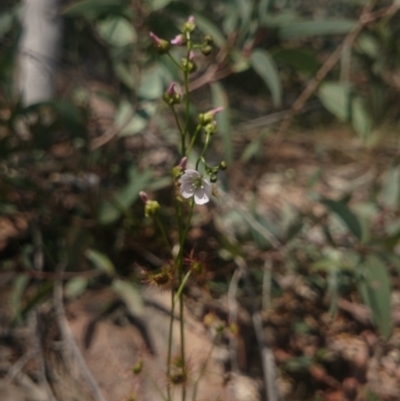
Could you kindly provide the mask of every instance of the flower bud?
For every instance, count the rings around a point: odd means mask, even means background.
[[[187,158],[185,155],[181,160],[179,164],[179,168],[180,167],[184,170],[186,168],[187,162]]]
[[[208,45],[202,45],[200,50],[201,50],[202,53],[206,56],[210,55],[212,51],[212,46]]]
[[[188,33],[192,33],[195,29],[196,27],[195,23],[194,18],[193,16],[190,16],[187,21],[183,24],[181,31],[184,34]]]
[[[139,194],[140,197],[143,202],[144,203],[146,204],[149,199],[148,194],[146,192],[142,191],[140,191]]]
[[[187,157],[183,157],[180,162],[179,165],[173,167],[171,171],[172,176],[177,179],[181,177],[183,173],[186,168],[187,161]]]
[[[227,169],[227,165],[226,161],[221,161],[219,164],[219,169],[221,170],[225,170]]]
[[[216,133],[217,131],[217,126],[216,121],[213,121],[209,123],[204,127],[204,129],[207,135],[212,135]]]
[[[163,96],[163,100],[170,106],[177,104],[179,104],[181,101],[181,95],[176,92],[174,88],[176,84],[175,82],[172,82]]]
[[[175,38],[171,40],[171,44],[179,46],[183,46],[186,45],[187,39],[186,41],[186,37],[182,34],[178,34]]]
[[[212,36],[208,35],[205,35],[204,38],[204,44],[212,46],[214,44],[214,40],[213,40]]]
[[[210,182],[212,183],[216,183],[217,181],[217,175],[212,175],[210,178]]]
[[[166,40],[162,39],[157,36],[152,32],[149,33],[151,34],[149,34],[153,42],[155,47],[159,54],[163,54],[168,53],[168,52],[170,48],[170,43]]]
[[[141,373],[143,366],[143,361],[142,359],[138,359],[140,360],[133,366],[131,370],[134,375],[137,375]]]
[[[157,214],[160,207],[159,203],[157,201],[149,200],[148,200],[145,205],[145,217],[154,216]]]
[[[199,114],[198,118],[199,122],[200,125],[205,126],[208,124],[212,123],[214,121],[214,117],[217,113],[221,112],[224,108],[222,107],[218,107],[216,108],[211,110],[205,113],[203,113]]]
[[[197,65],[192,61],[186,58],[183,58],[182,61],[182,65],[183,69],[189,73],[195,72],[197,69]]]

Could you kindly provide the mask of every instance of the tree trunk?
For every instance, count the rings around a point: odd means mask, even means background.
[[[62,20],[59,12],[61,0],[23,0],[24,12],[22,24],[23,26],[23,33],[20,45],[20,63],[19,90],[22,97],[23,104],[27,106],[37,103],[49,100],[54,96],[54,76],[58,59],[59,45],[62,29]]]

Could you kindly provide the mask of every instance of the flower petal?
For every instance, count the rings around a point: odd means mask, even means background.
[[[201,205],[205,204],[205,203],[209,202],[210,198],[209,193],[204,189],[206,188],[197,188],[195,192],[194,193],[194,199],[196,204]]]
[[[211,189],[212,191],[211,185],[206,179],[202,179],[201,182],[201,187],[196,188],[194,193],[194,197],[195,203],[201,205],[206,203],[210,201],[211,195]]]
[[[180,191],[181,189],[181,194],[184,198],[188,198],[192,197],[195,193],[196,189],[193,183],[182,183],[181,186]]]
[[[200,173],[198,171],[191,169],[187,169],[180,179],[177,181],[182,184],[187,183],[194,183],[197,179],[201,177]]]

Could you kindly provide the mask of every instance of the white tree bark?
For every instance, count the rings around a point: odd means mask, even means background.
[[[49,100],[53,97],[54,91],[54,76],[58,60],[59,48],[59,43],[61,38],[62,26],[62,20],[60,14],[60,8],[61,0],[23,0],[24,11],[22,24],[23,30],[20,46],[19,81],[19,90],[22,97],[23,104],[27,106],[40,102]]]

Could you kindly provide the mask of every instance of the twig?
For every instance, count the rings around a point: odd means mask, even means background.
[[[46,392],[49,401],[57,401],[52,389],[48,382],[46,374],[46,366],[43,354],[43,350],[41,342],[41,336],[39,331],[38,322],[39,311],[38,306],[33,310],[29,320],[29,324],[31,328],[33,336],[33,345],[37,358],[40,381]],[[43,242],[40,230],[36,226],[32,226],[32,231],[33,243],[35,248],[33,258],[33,266],[36,272],[41,273],[43,270],[44,261],[43,250]]]
[[[229,320],[230,324],[234,324],[237,325],[237,321],[238,309],[237,302],[236,298],[238,285],[242,275],[241,268],[235,270],[230,282],[228,292],[228,300]],[[230,358],[232,370],[237,373],[239,372],[238,364],[237,351],[237,342],[235,337],[231,336],[229,343]]]
[[[23,355],[8,369],[7,374],[8,377],[12,382],[15,378],[29,361],[35,357],[36,357],[36,352],[34,351],[31,351],[27,352]]]
[[[271,259],[270,261],[267,257],[264,264],[263,275],[263,279],[262,300],[262,307],[264,311],[266,311],[270,308],[271,298],[271,284],[272,266]]]
[[[43,349],[41,345],[40,335],[38,331],[38,313],[39,315],[38,309],[34,310],[29,319],[30,326],[33,334],[32,342],[33,342],[34,351],[37,356],[38,369],[40,380],[39,378],[40,383],[44,388],[46,392],[49,401],[57,401],[57,400],[49,383],[46,376],[46,368],[45,361],[43,355]]]
[[[233,73],[233,71],[230,66],[220,69],[226,59],[228,52],[228,48],[222,48],[219,52],[216,57],[216,62],[210,65],[205,72],[201,76],[189,83],[189,91],[191,92],[198,89],[203,86],[208,84],[222,79],[228,76]]]
[[[257,340],[263,369],[263,377],[266,400],[271,401],[280,401],[280,396],[276,386],[276,366],[273,354],[267,343],[264,335],[261,316],[259,311],[255,302],[255,295],[253,292],[251,283],[248,276],[248,268],[245,261],[242,257],[236,257],[235,261],[245,281],[247,288],[252,292],[251,296],[252,302],[252,310],[253,308],[252,317],[253,325]]]
[[[95,400],[98,401],[106,401],[98,384],[88,368],[81,352],[74,338],[66,317],[63,304],[62,285],[61,280],[56,280],[54,287],[54,304],[57,320],[63,339],[67,345],[67,349],[71,350],[72,354],[75,358],[79,366],[82,375],[91,389]]]

